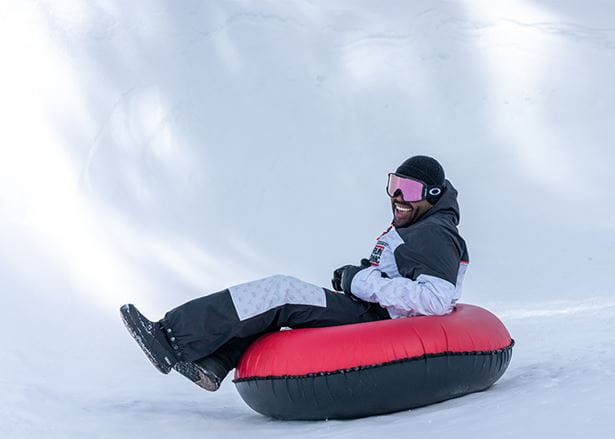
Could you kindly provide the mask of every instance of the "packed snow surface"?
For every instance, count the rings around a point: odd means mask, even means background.
[[[370,438],[445,437],[602,437],[613,433],[615,407],[615,294],[611,283],[615,246],[615,149],[615,6],[609,1],[308,1],[118,1],[0,0],[0,270],[1,342],[0,438],[334,437]],[[508,372],[489,390],[415,410],[351,421],[281,422],[258,415],[243,403],[229,379],[217,393],[206,393],[177,374],[162,376],[150,365],[123,328],[117,309],[131,301],[153,320],[184,301],[249,280],[281,272],[327,287],[333,268],[365,258],[392,217],[384,187],[387,173],[414,153],[438,157],[460,193],[463,233],[472,259],[462,301],[483,306],[501,317],[516,342]]]

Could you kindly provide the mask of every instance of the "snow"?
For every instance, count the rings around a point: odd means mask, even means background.
[[[435,437],[600,437],[612,431],[615,408],[615,300],[610,271],[615,251],[614,165],[615,109],[615,7],[606,1],[392,1],[200,2],[0,1],[0,253],[1,363],[0,438],[223,436],[364,437],[431,434]],[[384,176],[410,155],[422,153],[437,157],[460,192],[462,225],[472,261],[465,283],[463,301],[489,308],[501,318],[517,342],[509,370],[490,390],[415,410],[353,421],[281,422],[262,417],[244,405],[229,379],[216,394],[204,392],[177,374],[164,377],[151,367],[123,328],[117,309],[130,301],[153,319],[190,298],[278,272],[327,286],[333,268],[362,259],[390,219]]]

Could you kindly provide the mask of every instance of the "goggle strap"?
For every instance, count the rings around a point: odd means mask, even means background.
[[[440,196],[443,192],[443,188],[439,186],[425,186],[424,191],[424,199],[428,200],[429,201],[436,201]]]

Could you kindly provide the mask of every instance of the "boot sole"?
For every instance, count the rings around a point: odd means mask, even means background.
[[[191,362],[185,362],[181,361],[176,363],[173,367],[176,371],[191,381],[207,391],[213,392],[219,389],[220,385],[220,379],[210,372],[202,368]]]
[[[151,335],[147,334],[148,338],[152,338],[151,344],[147,345],[144,341],[144,335],[137,329],[141,326],[141,322],[135,318],[135,314],[139,313],[133,305],[123,305],[120,309],[122,320],[127,330],[145,354],[151,363],[163,374],[167,374],[171,371],[173,364],[165,353],[164,349]],[[165,363],[159,362],[152,353],[152,350],[156,350],[165,361]]]

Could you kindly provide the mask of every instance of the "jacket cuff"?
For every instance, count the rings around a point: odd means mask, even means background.
[[[372,266],[359,271],[352,280],[351,285],[351,290],[352,294],[361,299],[373,303],[377,302],[375,293],[369,286],[369,285],[374,283],[367,280],[371,278],[376,278],[384,280],[387,279],[382,278],[380,270],[376,267]]]

